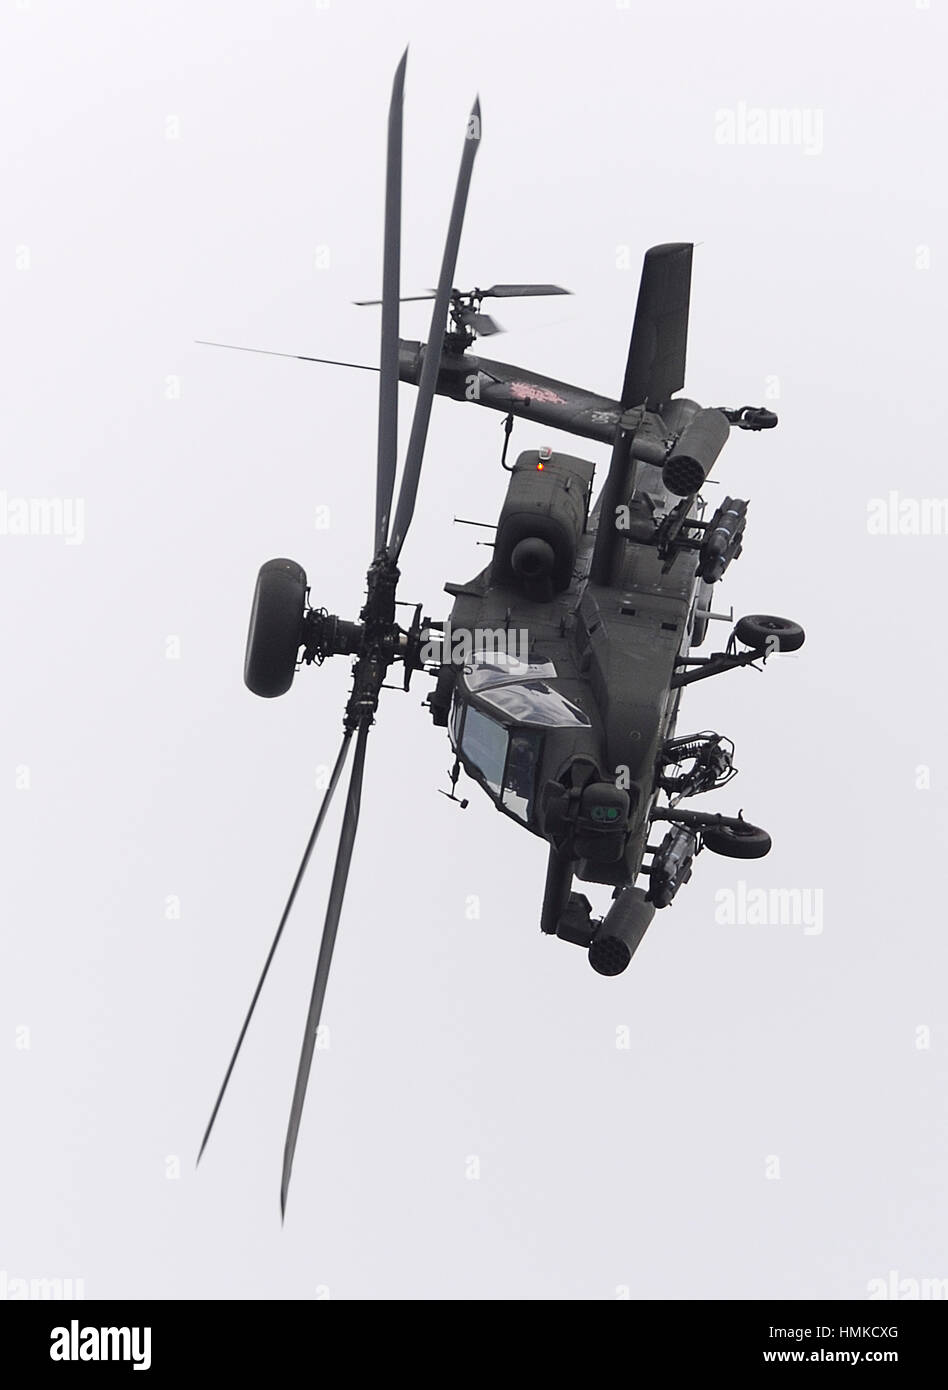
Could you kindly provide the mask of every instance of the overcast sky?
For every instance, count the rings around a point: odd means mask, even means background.
[[[765,3],[406,3],[11,0],[0,21],[3,337],[0,568],[3,597],[2,873],[0,1268],[9,1278],[82,1278],[86,1297],[438,1298],[865,1297],[876,1280],[946,1277],[945,936],[944,536],[912,525],[912,504],[944,496],[945,12],[911,0]],[[419,706],[428,684],[386,696],[370,745],[363,816],[326,1010],[330,1047],[317,1054],[284,1230],[277,1205],[283,1140],[334,850],[335,822],[312,866],[200,1172],[193,1157],[318,802],[317,778],[336,751],[349,670],[342,659],[302,672],[286,699],[257,701],[240,679],[249,603],[259,563],[286,554],[305,565],[316,605],[356,618],[372,540],[376,382],[369,374],[194,346],[200,337],[373,363],[378,312],[349,304],[380,292],[385,123],[392,72],[406,42],[404,289],[435,280],[468,107],[479,91],[484,124],[456,277],[460,285],[555,280],[574,297],[504,304],[491,354],[611,395],[619,392],[643,251],[656,241],[696,241],[686,393],[708,405],[767,405],[781,415],[776,432],[735,435],[715,470],[721,490],[752,499],[744,554],[719,590],[718,607],[791,616],[808,629],[801,654],[687,690],[679,730],[715,729],[735,739],[740,779],[706,802],[771,830],[771,857],[748,865],[703,854],[675,906],[659,914],[625,975],[599,978],[576,947],[538,935],[545,851],[473,789],[466,812],[443,799],[449,745]],[[487,554],[453,515],[495,521],[504,496],[499,415],[439,400],[399,595],[446,616],[443,583],[473,576]],[[608,450],[517,423],[514,448],[549,442],[605,464]],[[809,921],[781,922],[773,895],[755,923],[748,894],[796,889]],[[15,534],[28,499],[56,502],[60,534]],[[871,534],[873,498],[910,534]],[[426,306],[405,306],[402,336],[426,337]],[[403,440],[415,393],[402,387]]]

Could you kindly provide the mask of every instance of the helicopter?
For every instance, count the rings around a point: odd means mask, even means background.
[[[765,407],[705,408],[683,395],[694,244],[659,244],[645,253],[624,377],[617,398],[605,396],[472,352],[477,340],[501,331],[483,300],[568,293],[557,285],[503,284],[460,292],[453,283],[472,170],[483,132],[479,99],[470,110],[437,287],[413,298],[433,300],[428,344],[399,338],[402,128],[406,51],[396,69],[388,114],[382,299],[357,302],[381,307],[378,415],[374,536],[359,619],[343,619],[312,603],[304,567],[286,557],[269,560],[259,570],[251,610],[243,679],[253,694],[267,699],[286,695],[300,669],[340,655],[353,663],[339,752],[201,1144],[200,1161],[309,860],[353,749],[353,761],[284,1147],[280,1210],[284,1217],[301,1118],[359,821],[368,740],[391,669],[400,663],[403,691],[417,674],[434,679],[424,703],[435,725],[446,730],[454,755],[447,797],[465,807],[455,790],[463,771],[504,815],[547,844],[548,860],[540,917],[541,933],[581,947],[597,974],[615,977],[627,968],[656,912],[670,907],[703,850],[737,859],[760,859],[772,848],[768,832],[742,818],[684,808],[681,802],[725,786],[735,774],[732,742],[713,731],[678,734],[679,705],[686,686],[803,646],[801,625],[775,615],[753,614],[737,620],[724,649],[701,655],[712,621],[734,616],[713,613],[713,589],[742,551],[748,500],[726,495],[710,515],[701,490],[732,429],[773,429],[778,417]],[[397,621],[399,560],[413,518],[434,396],[503,412],[505,433],[501,463],[510,476],[486,567],[469,580],[444,585],[453,602],[448,620],[435,621],[416,604],[404,624]],[[611,447],[607,473],[593,502],[594,462],[546,445],[506,461],[515,417]],[[397,498],[398,383],[418,388]],[[611,887],[613,904],[600,919],[573,880]]]

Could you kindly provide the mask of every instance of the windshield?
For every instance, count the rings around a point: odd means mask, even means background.
[[[507,729],[499,722],[473,707],[465,708],[459,704],[455,712],[455,720],[463,713],[460,738],[460,754],[473,770],[480,775],[491,794],[500,800],[503,807],[525,823],[529,821],[533,809],[534,789],[542,735],[534,730]]]
[[[502,783],[507,751],[507,732],[501,725],[474,708],[468,708],[464,722],[461,746],[462,756],[480,771],[487,784],[495,794],[499,794]]]
[[[537,763],[539,756],[541,735],[528,731],[513,731],[510,735],[502,801],[505,808],[525,822],[529,821],[532,812]]]
[[[590,720],[580,708],[551,687],[546,681],[533,679],[490,688],[480,692],[481,698],[501,711],[510,719],[518,723],[551,727],[590,726]]]
[[[487,687],[531,677],[553,678],[556,674],[555,665],[547,661],[531,663],[501,652],[475,653],[470,664],[465,670],[464,682],[471,691],[479,692]]]

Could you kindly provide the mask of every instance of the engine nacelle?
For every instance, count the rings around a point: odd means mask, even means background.
[[[545,449],[521,453],[513,469],[497,529],[492,570],[494,582],[516,585],[533,601],[547,601],[570,585],[574,570],[578,543],[586,524],[593,465],[585,460]]]

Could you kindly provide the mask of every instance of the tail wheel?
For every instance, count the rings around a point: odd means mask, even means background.
[[[770,852],[772,845],[771,836],[764,830],[745,821],[730,826],[724,825],[707,827],[702,830],[703,846],[715,853],[729,858],[750,860],[764,857]]]
[[[761,650],[773,647],[782,652],[793,652],[803,646],[806,634],[800,625],[790,620],[772,615],[749,615],[740,619],[734,629],[734,635],[741,643],[755,650]]]
[[[296,562],[286,559],[274,559],[261,566],[256,583],[248,635],[244,673],[245,684],[255,694],[264,698],[272,698],[286,693],[292,684],[301,643],[307,584],[305,572]]]

